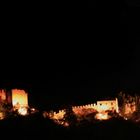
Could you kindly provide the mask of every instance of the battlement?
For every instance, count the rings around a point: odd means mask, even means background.
[[[108,111],[106,110],[114,111],[118,112],[118,99],[116,98],[115,100],[111,100],[101,101],[97,101],[97,103],[91,104],[80,106],[76,106],[72,107],[73,111],[76,113],[80,112],[85,109],[92,109],[98,111],[96,112]]]
[[[99,115],[103,115],[102,116],[104,119],[108,117],[107,114],[103,114],[105,115],[101,114],[106,112],[106,111],[110,111],[115,112],[115,110],[118,114],[118,100],[117,98],[114,100],[98,101],[96,102],[98,103],[84,105],[80,106],[72,106],[72,111],[76,114],[74,115],[81,117],[79,116],[84,116],[95,112],[97,113],[98,111]],[[48,113],[46,111],[44,114],[45,118],[47,116],[52,119],[55,120],[59,121],[57,123],[60,123],[60,120],[63,120],[64,118],[65,113],[66,115],[66,110],[64,109],[62,110],[60,110],[57,112],[52,111]],[[98,119],[100,116],[97,116]]]

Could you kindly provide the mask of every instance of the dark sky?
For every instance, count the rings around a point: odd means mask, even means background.
[[[44,14],[40,14],[37,12],[33,14],[28,13],[28,16],[12,16],[10,24],[6,23],[6,30],[4,36],[4,43],[3,47],[10,46],[12,47],[1,52],[0,60],[1,66],[0,72],[1,80],[0,78],[1,87],[14,87],[25,88],[29,90],[32,96],[34,96],[38,102],[42,102],[42,104],[50,104],[53,102],[61,104],[66,103],[77,103],[91,102],[93,98],[108,96],[113,96],[121,90],[135,91],[140,93],[139,83],[140,85],[140,59],[139,52],[140,54],[139,31],[140,31],[138,18],[139,16],[139,5],[129,1],[103,2],[101,3],[88,1],[88,9],[78,8],[75,10],[70,8],[53,10],[49,10]],[[16,45],[18,48],[14,48]]]

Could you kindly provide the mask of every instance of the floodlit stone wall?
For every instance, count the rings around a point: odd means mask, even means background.
[[[6,91],[3,89],[1,89],[0,92],[0,101],[6,100]]]
[[[12,91],[12,103],[13,107],[19,108],[20,107],[28,107],[28,95],[24,90],[14,89]]]
[[[109,110],[110,111],[114,111],[118,112],[119,111],[118,108],[118,100],[116,97],[116,100],[112,100],[102,101],[97,101],[97,111],[100,112]]]

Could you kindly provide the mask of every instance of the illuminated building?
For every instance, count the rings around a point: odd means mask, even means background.
[[[5,101],[10,104],[12,104],[12,95],[10,90],[8,90],[0,89],[0,102]]]
[[[19,108],[20,107],[28,107],[28,95],[24,90],[14,89],[12,91],[12,103],[13,107]]]
[[[28,107],[28,94],[23,90],[17,89],[7,90],[1,89],[0,92],[0,102],[3,102],[4,101],[12,105],[12,106],[17,108],[22,107]]]
[[[112,111],[116,111],[118,113],[119,112],[118,107],[118,100],[116,97],[116,100],[112,100],[102,101],[97,101],[97,108],[98,112],[107,111],[107,110]]]

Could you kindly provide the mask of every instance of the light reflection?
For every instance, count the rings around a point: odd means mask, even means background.
[[[28,114],[28,109],[25,107],[20,107],[18,110],[18,112],[19,114],[24,116]]]

